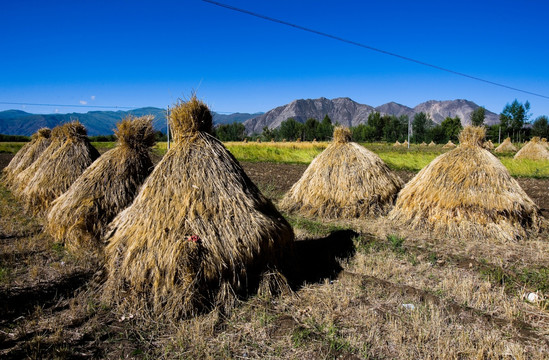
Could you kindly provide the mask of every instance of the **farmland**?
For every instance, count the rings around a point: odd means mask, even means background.
[[[437,238],[430,234],[397,227],[383,217],[357,221],[326,221],[285,214],[297,237],[296,256],[304,265],[300,283],[292,293],[277,297],[257,296],[245,299],[230,313],[214,311],[175,324],[140,314],[121,313],[99,302],[96,285],[102,280],[102,269],[75,254],[70,254],[43,232],[43,220],[27,216],[8,190],[3,185],[0,189],[0,306],[0,354],[4,358],[127,358],[299,358],[303,359],[432,358],[460,359],[465,358],[541,359],[549,357],[549,246],[547,224],[540,235],[529,240],[512,242],[475,241],[467,242],[457,238]],[[326,147],[326,143],[301,143],[258,144],[226,143],[227,147],[242,164],[245,171],[265,195],[276,203],[301,176],[312,159]],[[536,161],[514,161],[510,155],[499,158],[542,210],[545,219],[549,216],[549,163]],[[414,147],[410,151],[381,144],[364,144],[382,158],[405,182],[445,150]],[[12,154],[0,153],[0,167],[6,166]],[[165,152],[165,144],[160,143],[155,151],[158,160]],[[101,151],[111,148],[112,144],[96,144]]]

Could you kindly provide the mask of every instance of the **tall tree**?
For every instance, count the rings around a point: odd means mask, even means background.
[[[308,118],[304,125],[304,127],[303,136],[305,141],[311,141],[315,139],[317,139],[318,141],[319,136],[318,132],[320,124],[317,120],[313,118]]]
[[[474,110],[471,114],[471,124],[474,126],[484,126],[485,114],[486,109],[485,108],[481,106]]]
[[[452,140],[452,141],[456,141],[458,140],[458,136],[461,130],[463,129],[460,118],[457,116],[454,118],[448,117],[443,121],[441,122],[440,126],[442,127],[445,137],[445,141]]]
[[[516,99],[510,104],[506,104],[500,116],[500,123],[502,132],[506,132],[508,136],[512,134],[514,138],[518,135],[520,131],[529,120],[530,114],[529,115],[530,105],[527,100],[524,105]]]
[[[302,134],[304,126],[303,124],[297,121],[293,118],[288,118],[287,120],[282,122],[280,126],[279,131],[280,137],[292,141],[302,138]]]
[[[414,115],[414,120],[413,118],[412,126],[413,138],[416,143],[422,142],[426,140],[428,132],[428,130],[432,127],[433,123],[429,115],[423,112],[421,112]]]
[[[531,132],[533,136],[538,136],[544,138],[549,138],[549,119],[547,116],[543,115],[536,118],[532,125],[532,130]]]
[[[334,127],[330,118],[327,114],[326,114],[319,126],[318,129],[318,134],[319,138],[317,138],[317,140],[321,140],[323,141],[331,139],[333,132]]]
[[[383,137],[384,133],[383,128],[384,130],[385,122],[385,118],[381,116],[382,115],[378,112],[373,112],[368,115],[368,118],[367,125],[375,129],[375,140],[377,141],[381,141]]]

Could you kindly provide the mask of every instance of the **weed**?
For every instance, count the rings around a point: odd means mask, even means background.
[[[432,252],[430,252],[427,258],[428,261],[433,265],[435,265],[437,262],[438,258],[436,253]]]
[[[293,346],[297,348],[298,347],[302,346],[309,341],[310,341],[314,334],[313,330],[303,327],[302,328],[301,326],[293,330],[292,336],[292,340]]]
[[[549,267],[541,267],[536,269],[532,268],[525,268],[518,274],[518,278],[524,283],[529,285],[537,291],[545,292],[549,291]]]
[[[347,230],[348,228],[331,224],[325,224],[321,222],[317,221],[309,220],[301,217],[290,215],[285,215],[285,217],[291,225],[292,227],[301,229],[305,230],[309,233],[314,236],[325,236],[330,234],[333,232],[343,230]]]
[[[0,283],[3,284],[9,284],[11,280],[11,269],[4,267],[0,267]]]
[[[405,239],[404,238],[397,235],[392,234],[387,236],[387,240],[388,240],[390,244],[391,250],[397,253],[403,254],[406,250],[403,246],[404,241]]]

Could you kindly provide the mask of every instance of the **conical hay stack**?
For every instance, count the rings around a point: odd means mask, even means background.
[[[409,144],[407,140],[406,140],[401,144],[403,145],[401,146],[408,147]]]
[[[512,143],[510,138],[508,136],[494,151],[500,153],[511,152],[515,152],[518,150],[517,149]]]
[[[21,148],[6,167],[3,170],[5,180],[7,184],[12,184],[18,174],[33,163],[51,143],[50,137],[51,133],[51,130],[47,128],[42,128],[32,135],[31,141]]]
[[[78,120],[62,125],[62,130],[66,141],[52,154],[50,158],[43,161],[30,181],[22,194],[24,204],[27,210],[35,214],[42,214],[46,212],[53,201],[67,190],[70,186],[83,172],[88,167],[99,157],[99,153],[90,143],[87,137],[87,132],[84,126]]]
[[[424,147],[428,145],[424,142],[423,142],[419,145],[422,147]]]
[[[138,189],[152,170],[153,164],[150,155],[150,147],[154,145],[155,137],[151,116],[135,118],[130,116],[119,123],[115,132],[118,139],[118,146],[104,154],[81,174],[65,193],[58,197],[53,203],[48,218],[47,230],[59,242],[64,243],[73,253],[82,249],[88,252],[99,254],[103,249],[99,241],[107,225],[116,215],[130,204],[136,196]]]
[[[416,229],[433,231],[437,236],[449,236],[469,240],[490,238],[504,241],[525,238],[529,231],[535,232],[539,231],[539,209],[510,175],[508,171],[494,155],[481,147],[485,131],[482,127],[466,127],[460,135],[460,143],[459,147],[438,157],[422,170],[401,190],[394,208],[389,214],[389,218],[402,226],[410,226]]]
[[[395,147],[399,147],[403,145],[397,140],[394,144],[393,146]]]
[[[353,218],[382,213],[390,206],[403,184],[402,180],[388,168],[388,167],[376,154],[353,142],[349,142],[351,134],[347,128],[338,128],[334,129],[334,142],[313,160],[299,181],[295,183],[281,201],[281,208],[287,211],[298,213],[307,217],[338,218]]]
[[[457,146],[450,140],[449,139],[448,143],[443,146],[444,150],[445,149],[455,148]]]
[[[50,138],[50,144],[38,157],[33,163],[16,175],[11,185],[11,189],[15,196],[21,199],[27,186],[44,162],[49,162],[54,153],[63,145],[66,139],[65,133],[63,129],[66,124],[54,127],[51,131]]]
[[[490,141],[492,140],[489,140],[484,142],[483,147],[488,150],[494,150],[494,144]]]
[[[435,144],[434,141],[431,141],[428,145],[429,147],[433,147],[436,146],[436,142]]]
[[[268,199],[264,197],[247,176],[234,157],[211,134],[211,114],[206,106],[194,96],[187,103],[178,103],[171,115],[171,127],[177,140],[146,180],[132,205],[119,214],[108,227],[113,230],[106,236],[107,279],[103,293],[105,301],[135,311],[145,308],[150,311],[171,318],[189,315],[212,306],[229,307],[237,295],[252,291],[260,283],[263,274],[279,267],[293,244],[294,235],[291,227]],[[188,127],[190,121],[210,126]],[[190,120],[193,113],[206,118]]]
[[[515,154],[514,159],[521,159],[542,160],[549,160],[549,151],[541,142],[539,137],[534,137],[526,144]]]
[[[544,145],[548,150],[549,148],[549,144],[546,138],[541,138],[541,144]]]

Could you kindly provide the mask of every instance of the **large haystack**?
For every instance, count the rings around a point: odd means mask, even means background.
[[[508,136],[494,151],[498,153],[515,152],[517,151],[517,149],[512,143],[510,138]]]
[[[482,147],[485,130],[480,127],[467,127],[461,132],[459,147],[438,157],[416,175],[400,192],[394,208],[389,214],[389,218],[404,226],[410,226],[417,229],[432,231],[439,236],[450,236],[470,240],[476,239],[484,241],[485,239],[512,240],[525,238],[530,231],[538,231],[540,221],[538,208],[496,157]]]
[[[12,182],[12,191],[17,197],[22,198],[25,190],[28,184],[32,179],[43,164],[49,162],[53,155],[65,142],[66,138],[64,128],[66,124],[54,127],[51,131],[49,146],[45,149],[42,152],[34,162],[15,176],[14,180]]]
[[[549,160],[549,151],[546,146],[544,146],[539,137],[534,137],[526,144],[515,154],[514,159],[520,159],[541,160]]]
[[[393,202],[403,183],[376,154],[351,141],[350,129],[338,127],[334,131],[334,142],[313,160],[299,181],[295,183],[282,200],[281,207],[286,211],[298,213],[307,217],[338,218],[353,218],[384,213]]]
[[[547,148],[549,151],[549,144],[546,138],[541,138],[541,144]]]
[[[450,140],[449,139],[448,143],[443,146],[443,149],[451,149],[456,148],[456,145]]]
[[[133,204],[118,215],[108,227],[113,230],[106,236],[107,279],[103,293],[105,300],[123,308],[144,309],[171,318],[189,315],[212,306],[230,307],[236,296],[252,291],[261,284],[261,289],[266,290],[276,282],[264,279],[284,281],[282,276],[274,276],[292,247],[294,237],[292,229],[270,201],[264,197],[244,172],[240,165],[218,140],[211,136],[212,116],[207,106],[193,96],[187,103],[180,102],[173,109],[170,120],[174,138],[174,144],[155,168],[142,187]]]
[[[104,154],[81,174],[67,191],[53,202],[48,218],[47,228],[51,235],[58,241],[66,244],[68,248],[74,252],[81,249],[94,253],[100,253],[102,249],[99,242],[107,225],[116,215],[130,204],[136,196],[138,189],[152,170],[153,164],[150,155],[150,147],[154,145],[155,136],[152,124],[152,117],[135,118],[129,117],[119,123],[115,132],[118,140],[118,146]]]
[[[42,128],[32,135],[31,141],[22,147],[3,170],[4,178],[7,184],[12,185],[18,174],[30,166],[42,153],[51,143],[50,137],[51,133],[51,130],[47,128]]]
[[[59,196],[64,193],[92,162],[99,157],[98,151],[90,144],[85,127],[78,120],[65,124],[61,127],[65,141],[49,158],[44,159],[22,193],[24,204],[27,210],[35,214],[41,214],[47,211],[52,202]]]

